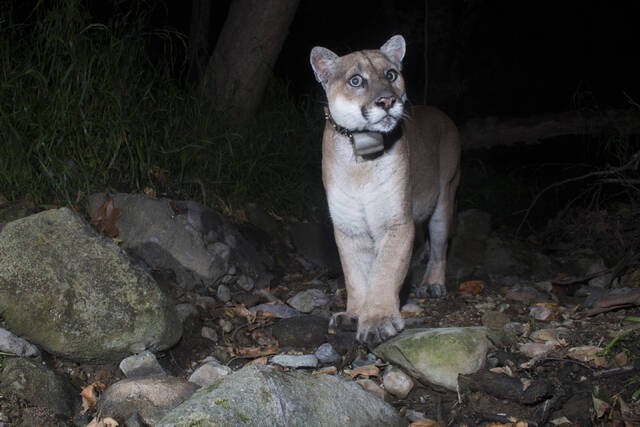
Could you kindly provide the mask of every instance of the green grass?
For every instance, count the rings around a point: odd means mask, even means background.
[[[61,204],[82,202],[92,191],[140,191],[151,186],[159,194],[200,199],[219,200],[237,206],[253,200],[267,208],[299,215],[306,215],[322,194],[320,179],[320,130],[318,126],[319,109],[294,102],[283,83],[273,82],[260,113],[253,117],[241,119],[214,112],[196,92],[186,89],[175,77],[181,65],[172,62],[172,53],[184,49],[185,37],[170,31],[148,30],[144,13],[117,14],[109,23],[98,23],[74,0],[60,0],[53,2],[39,2],[24,22],[17,22],[13,10],[4,7],[0,14],[0,193],[10,200],[26,198],[38,204]]]

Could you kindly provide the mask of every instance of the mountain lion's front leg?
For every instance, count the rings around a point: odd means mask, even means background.
[[[371,237],[366,233],[349,235],[334,226],[334,233],[340,256],[347,292],[347,307],[346,312],[340,312],[333,315],[330,321],[330,329],[356,330],[358,323],[358,317],[367,298],[368,278],[375,255],[374,243]]]
[[[369,285],[365,301],[360,310],[357,339],[371,347],[395,335],[404,328],[404,321],[399,310],[399,292],[408,269],[410,261],[415,230],[413,221],[409,221],[403,224],[395,224],[388,227],[382,235],[378,236],[375,246],[375,257],[369,275]]]

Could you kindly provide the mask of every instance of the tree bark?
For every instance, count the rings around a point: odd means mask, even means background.
[[[593,113],[575,111],[540,115],[524,118],[510,119],[491,117],[469,120],[460,127],[462,143],[465,150],[487,148],[500,145],[513,145],[519,143],[532,144],[548,138],[571,135],[597,135],[612,130],[628,135],[640,135],[640,111],[634,110],[605,110]]]
[[[231,5],[224,25],[207,68],[202,88],[212,103],[215,109],[240,113],[252,113],[257,109],[261,101],[274,65],[285,40],[299,2],[299,0],[234,0]]]
[[[192,0],[191,17],[189,31],[188,54],[189,65],[188,72],[188,80],[196,84],[199,82],[203,74],[208,56],[209,42],[209,28],[211,20],[211,0]]]

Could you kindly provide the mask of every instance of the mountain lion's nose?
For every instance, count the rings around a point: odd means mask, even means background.
[[[387,97],[379,97],[375,104],[379,106],[385,110],[389,110],[394,105],[396,100],[395,96],[391,96]]]

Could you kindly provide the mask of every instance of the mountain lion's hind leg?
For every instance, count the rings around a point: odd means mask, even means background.
[[[420,286],[416,292],[418,297],[425,297],[440,298],[446,295],[445,277],[446,271],[446,259],[449,234],[453,219],[455,190],[457,186],[457,180],[454,179],[440,195],[434,212],[429,221],[429,259],[424,277]]]

